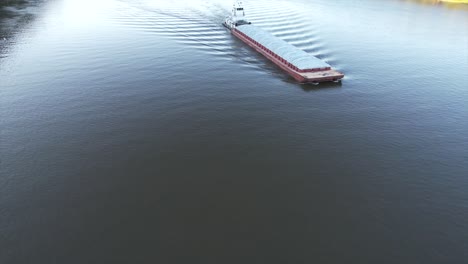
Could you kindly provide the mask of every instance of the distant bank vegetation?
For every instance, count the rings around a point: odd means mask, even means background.
[[[443,5],[447,7],[457,9],[461,9],[468,10],[468,0],[402,0],[405,1],[412,2],[416,2],[424,4],[433,5]]]
[[[458,4],[468,4],[468,0],[418,0],[416,1],[421,2],[435,4],[443,3]]]
[[[468,4],[468,0],[440,0],[440,2],[456,3],[459,3]]]

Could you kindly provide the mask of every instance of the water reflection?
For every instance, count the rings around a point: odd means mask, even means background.
[[[341,88],[343,85],[343,81],[339,81],[341,82],[329,82],[321,83],[317,84],[311,83],[298,84],[301,88],[303,91],[308,92],[315,91],[323,89],[334,89]]]
[[[43,1],[42,0],[16,1],[12,0],[8,1],[9,0],[0,2],[0,38],[5,38],[12,35],[11,34],[22,26],[30,22],[36,17],[35,10]]]
[[[37,8],[45,1],[41,0],[4,0],[0,2],[0,58],[5,57],[7,52],[5,51],[8,46],[10,46],[11,40],[17,33],[22,31],[24,27],[31,23],[36,19],[37,15]]]

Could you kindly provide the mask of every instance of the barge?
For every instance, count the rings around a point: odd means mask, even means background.
[[[333,69],[330,65],[300,49],[276,37],[264,30],[254,25],[246,19],[242,2],[239,1],[234,4],[231,15],[224,21],[223,25],[229,29],[231,33],[281,68],[293,77],[297,81],[303,83],[315,83],[331,81],[339,82],[345,75]]]

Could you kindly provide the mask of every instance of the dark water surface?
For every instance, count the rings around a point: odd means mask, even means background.
[[[325,61],[347,75],[341,84],[299,85],[271,63],[234,38],[220,24],[229,11],[231,1],[73,0],[46,0],[36,15],[0,38],[0,264],[35,263],[427,263],[462,263],[468,259],[468,8],[438,5],[423,5],[413,1],[338,0],[244,1],[252,22]]]

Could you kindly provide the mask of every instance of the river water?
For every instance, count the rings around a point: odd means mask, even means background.
[[[246,11],[253,23],[329,63],[347,76],[340,84],[301,85],[227,32],[220,24],[230,9],[231,1],[73,0],[53,0],[44,2],[33,15],[0,37],[0,263],[447,263],[463,263],[468,255],[468,7],[426,4],[415,1],[381,0],[245,1]]]

